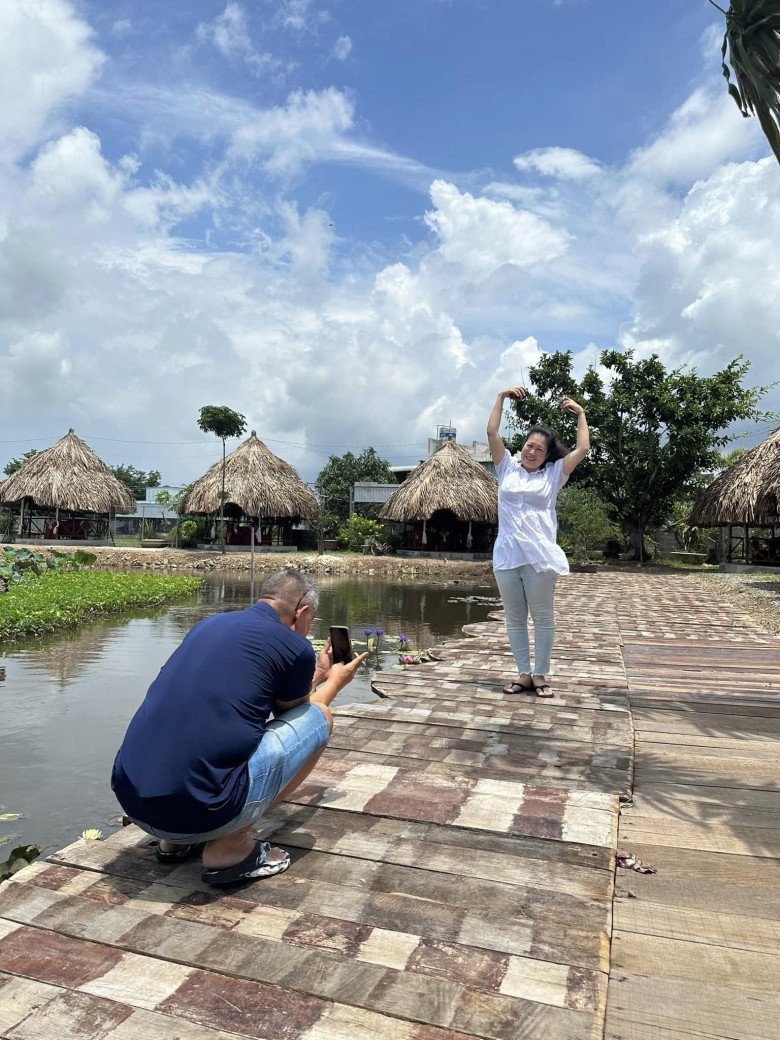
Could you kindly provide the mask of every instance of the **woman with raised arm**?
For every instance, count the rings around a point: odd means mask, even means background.
[[[498,503],[498,532],[493,555],[493,569],[506,614],[508,639],[518,668],[518,679],[503,688],[506,694],[533,693],[541,697],[552,697],[553,692],[547,680],[554,637],[554,593],[558,576],[569,572],[566,556],[556,541],[557,530],[556,499],[560,489],[591,447],[584,409],[570,398],[564,397],[560,403],[561,409],[577,415],[577,442],[574,451],[568,451],[551,428],[536,426],[530,428],[517,460],[509,454],[499,434],[504,402],[507,398],[521,402],[530,394],[525,387],[517,386],[500,391],[488,419],[487,434],[499,484]],[[531,665],[527,617],[529,610],[534,623],[535,637],[533,669]]]

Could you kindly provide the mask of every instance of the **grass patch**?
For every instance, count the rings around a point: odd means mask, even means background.
[[[81,623],[100,615],[115,613],[131,607],[159,605],[177,598],[197,593],[201,585],[201,578],[117,572],[82,571],[78,572],[48,573],[12,586],[0,598],[0,639],[10,639],[49,632]]]

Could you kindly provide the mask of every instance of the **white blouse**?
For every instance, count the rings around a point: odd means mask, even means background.
[[[557,527],[556,501],[559,489],[568,481],[568,475],[563,473],[563,458],[534,472],[528,472],[506,451],[495,471],[499,482],[498,501],[498,533],[493,552],[493,570],[512,569],[522,565],[531,565],[537,572],[552,570],[560,575],[570,573],[565,554],[556,541]]]

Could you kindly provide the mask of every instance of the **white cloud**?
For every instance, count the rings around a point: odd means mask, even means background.
[[[130,32],[132,25],[131,21],[128,19],[119,19],[114,22],[111,27],[111,31],[114,36],[120,37],[125,35]]]
[[[567,247],[568,234],[531,213],[515,207],[507,201],[497,201],[459,191],[454,185],[438,179],[431,185],[431,196],[435,209],[425,214],[425,222],[439,237],[439,252],[444,260],[458,264],[471,275],[480,278],[488,276],[504,265],[525,268],[549,261],[561,255]]]
[[[231,0],[220,15],[211,23],[201,23],[197,26],[196,35],[200,41],[212,43],[214,47],[228,59],[242,62],[257,72],[278,67],[281,63],[269,53],[262,53],[256,50],[251,41],[245,12],[241,5]]]
[[[297,33],[315,32],[319,26],[326,23],[331,19],[328,11],[317,6],[315,0],[268,0],[274,7],[272,24],[283,29]]]
[[[333,57],[337,60],[342,62],[346,60],[351,53],[353,44],[349,35],[340,35],[336,41],[333,48]]]
[[[0,108],[0,159],[13,161],[46,137],[51,130],[52,122],[67,102],[81,94],[99,72],[105,58],[92,42],[93,33],[87,24],[76,16],[66,0],[36,0],[35,4],[20,0],[5,0],[0,7]]]
[[[712,173],[722,164],[747,156],[759,156],[767,151],[757,119],[741,119],[734,103],[725,91],[715,92],[704,87],[694,91],[684,103],[673,113],[663,131],[648,145],[635,151],[628,165],[628,171],[631,176],[676,186],[685,186]]]
[[[645,352],[655,350],[673,364],[690,362],[707,371],[724,365],[738,353],[744,353],[753,363],[748,381],[768,383],[777,377],[778,339],[780,332],[780,260],[776,246],[780,232],[780,205],[777,164],[772,157],[764,160],[723,166],[691,189],[675,217],[644,237],[639,246],[642,266],[634,297],[634,316],[622,331],[621,342]]]
[[[418,456],[435,424],[453,419],[463,440],[481,436],[496,389],[519,378],[545,351],[574,346],[578,372],[614,339],[645,352],[657,348],[671,364],[693,359],[706,372],[744,350],[756,360],[755,379],[772,379],[780,315],[778,171],[773,161],[750,162],[761,143],[728,105],[712,109],[696,96],[623,165],[605,166],[569,149],[542,149],[529,171],[554,178],[525,185],[494,178],[480,191],[477,173],[464,181],[357,138],[356,101],[337,89],[292,93],[284,104],[263,108],[197,86],[136,86],[110,101],[149,132],[193,147],[207,143],[199,168],[183,184],[173,164],[151,171],[135,154],[117,158],[90,126],[55,127],[63,102],[90,83],[101,63],[86,28],[63,4],[37,4],[67,42],[79,77],[63,71],[18,138],[32,153],[24,163],[0,168],[0,384],[4,389],[4,438],[33,433],[59,436],[72,424],[110,462],[129,461],[176,481],[195,478],[219,453],[213,443],[181,449],[100,440],[198,440],[195,418],[202,404],[226,401],[243,413],[271,446],[312,478],[330,451],[376,444],[395,461]],[[370,245],[338,239],[327,195],[305,204],[288,186],[312,162],[346,162],[430,190],[430,203],[419,203],[419,234],[388,260],[374,261]],[[183,239],[183,219],[203,213],[234,235],[230,249]],[[50,36],[43,32],[6,96],[26,98],[44,58],[56,58]],[[704,157],[686,143],[687,134],[703,148],[710,133],[722,141]],[[9,457],[36,445],[13,444]],[[315,17],[311,4],[296,13]]]
[[[260,162],[270,174],[285,176],[296,173],[301,165],[328,154],[340,136],[352,127],[354,108],[347,96],[333,87],[320,92],[295,92],[289,97],[285,106],[259,112],[253,120],[240,127],[234,135],[229,152],[231,158]]]
[[[516,168],[521,172],[530,171],[549,177],[576,180],[592,177],[600,171],[600,164],[595,160],[574,149],[559,147],[550,147],[532,150],[517,156],[513,161]]]

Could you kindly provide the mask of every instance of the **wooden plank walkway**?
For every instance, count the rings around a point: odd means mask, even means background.
[[[714,611],[682,626],[664,603],[651,620],[636,612],[623,648],[636,741],[634,804],[622,808],[619,846],[657,869],[656,875],[617,870],[613,942],[606,1034],[609,1040],[687,1040],[706,1038],[778,1040],[780,1027],[780,641],[759,632],[742,619]]]
[[[284,875],[220,892],[203,885],[195,862],[165,868],[154,861],[148,838],[131,826],[100,842],[77,842],[0,886],[0,1036],[6,1040],[98,1040],[271,1038],[321,1040],[510,1040],[617,1037],[769,1036],[770,980],[780,902],[772,871],[777,865],[775,742],[780,724],[772,699],[780,682],[772,656],[778,644],[761,636],[745,618],[719,612],[711,596],[683,577],[574,575],[561,584],[553,702],[500,694],[513,668],[501,615],[465,628],[466,637],[435,649],[436,660],[421,668],[377,675],[378,701],[338,708],[333,741],[310,780],[257,830],[290,850],[293,866]],[[752,1002],[741,1032],[680,1031],[706,999],[715,1023],[714,999],[690,973],[701,954],[712,981],[733,967],[727,1024],[738,1018],[734,994]],[[634,806],[620,819],[620,840],[660,869],[650,877],[619,871],[614,936],[613,911],[619,799],[633,794],[635,735],[639,749]],[[723,661],[739,688],[730,704],[702,699],[693,677],[708,675],[709,652],[726,643],[735,648]],[[682,643],[704,659],[674,700]],[[761,675],[743,678],[736,656],[748,650]],[[632,723],[623,651],[639,698]],[[676,1020],[677,999],[692,1003]],[[721,866],[739,857],[740,872]]]

